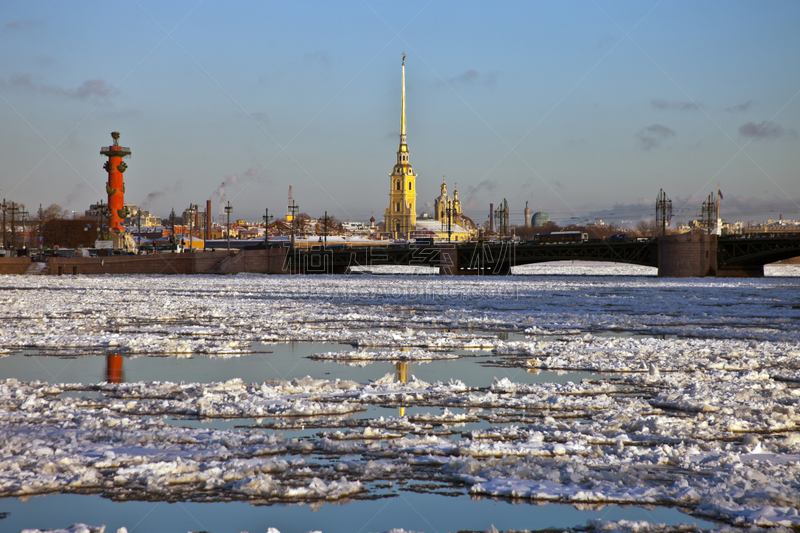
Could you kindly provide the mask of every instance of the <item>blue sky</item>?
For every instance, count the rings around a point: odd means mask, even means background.
[[[132,147],[124,199],[162,215],[213,199],[216,212],[222,182],[237,217],[259,220],[265,208],[283,216],[290,184],[301,211],[319,217],[325,210],[343,220],[383,219],[399,135],[401,54],[406,53],[408,140],[416,173],[419,211],[437,196],[444,174],[451,192],[455,181],[468,216],[483,222],[490,206],[508,198],[514,223],[520,223],[526,200],[558,222],[652,218],[654,198],[663,187],[682,219],[693,219],[704,198],[719,186],[724,193],[723,217],[734,219],[800,218],[800,71],[798,67],[800,2],[616,2],[604,1],[479,3],[430,1],[276,2],[31,2],[8,0],[0,8],[0,195],[33,208],[54,203],[81,212],[105,195],[100,146],[110,144],[110,131],[121,131],[121,144]]]

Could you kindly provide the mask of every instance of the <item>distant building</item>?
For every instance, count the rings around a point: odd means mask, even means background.
[[[533,215],[531,222],[533,227],[541,227],[546,223],[550,221],[549,215],[540,210]]]

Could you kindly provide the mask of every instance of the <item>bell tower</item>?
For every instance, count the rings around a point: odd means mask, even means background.
[[[403,53],[402,68],[401,121],[400,142],[397,154],[397,161],[390,175],[390,199],[389,206],[385,211],[385,231],[392,236],[408,238],[416,225],[416,188],[415,181],[417,176],[409,162],[409,152],[406,139],[405,86],[405,72],[404,68],[405,56]]]

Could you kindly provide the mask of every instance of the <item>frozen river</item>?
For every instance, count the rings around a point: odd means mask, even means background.
[[[638,532],[727,527],[800,527],[800,267],[767,267],[764,279],[659,279],[646,267],[567,265],[526,267],[507,277],[371,276],[0,276],[0,530],[66,528],[78,522],[109,531],[227,531],[336,532],[533,530],[548,528]]]

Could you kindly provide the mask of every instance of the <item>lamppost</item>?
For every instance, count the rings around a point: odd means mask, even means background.
[[[39,211],[39,221],[38,242],[37,249],[40,260],[43,252],[44,245],[43,247],[44,240],[43,235],[43,215],[42,204],[40,204]]]
[[[171,234],[170,238],[172,245],[172,251],[175,252],[176,250],[175,230],[174,227],[174,220],[175,216],[174,209],[173,207],[171,210],[170,216],[171,230]]]
[[[98,219],[98,225],[100,232],[99,240],[108,240],[108,233],[107,226],[106,222],[110,213],[107,204],[104,204],[102,200],[100,200],[97,207]]]
[[[29,212],[23,207],[23,208],[20,214],[22,219],[22,233],[23,239],[22,248],[26,250],[26,218],[29,214]]]
[[[265,213],[265,214],[262,218],[264,219],[265,223],[265,248],[269,248],[269,222],[273,217],[270,216],[268,212],[268,208],[266,208]]]
[[[295,234],[297,218],[296,213],[299,208],[293,198],[290,210],[292,215],[291,236],[291,241],[290,248],[293,253],[295,246]]]
[[[189,210],[188,208],[189,220],[188,226],[189,232],[190,248],[189,252],[193,252],[193,230],[194,210],[194,206],[190,203]]]
[[[2,247],[4,251],[7,249],[6,234],[6,212],[8,207],[4,198],[2,203],[3,219]]]
[[[16,212],[21,209],[12,200],[11,205],[12,206],[8,209],[11,213],[11,244],[12,256],[14,253],[16,237],[16,228],[15,226]]]
[[[227,236],[227,250],[230,251],[230,213],[232,212],[233,208],[229,200],[224,208],[227,215],[227,232],[226,230]]]

